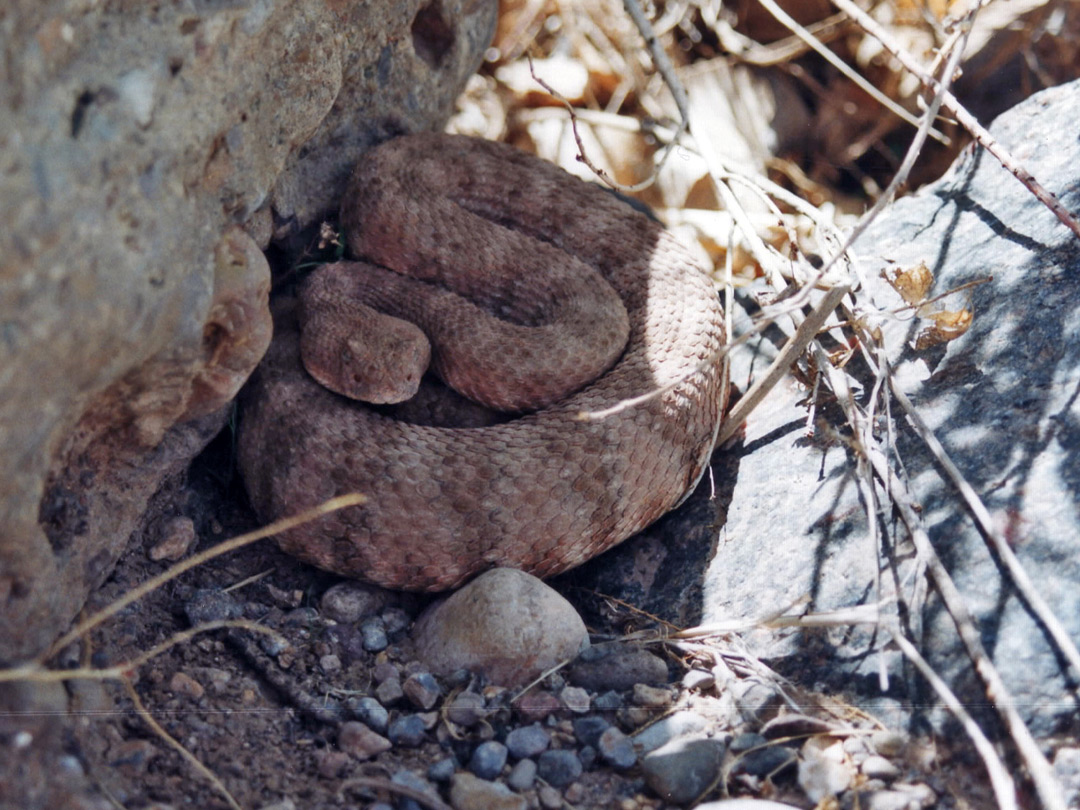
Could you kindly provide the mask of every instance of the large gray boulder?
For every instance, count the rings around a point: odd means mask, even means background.
[[[931,296],[988,276],[994,280],[973,289],[974,322],[967,334],[948,343],[917,351],[912,344],[920,325],[909,319],[881,322],[887,354],[902,388],[989,509],[992,518],[1074,640],[1080,634],[1080,241],[986,152],[966,150],[945,178],[888,208],[856,245],[871,295],[885,309],[899,309],[904,302],[880,277],[881,270],[926,265],[935,276]],[[938,596],[927,589],[902,525],[889,513],[882,515],[883,548],[873,548],[856,482],[854,456],[835,428],[843,420],[824,404],[813,439],[806,433],[805,389],[791,380],[778,388],[748,422],[727,518],[704,588],[704,621],[765,616],[809,596],[811,611],[826,611],[884,600],[884,611],[898,614],[920,648],[973,710],[990,705]],[[1080,673],[1069,673],[1048,641],[1048,635],[992,556],[957,494],[895,404],[891,414],[905,473],[933,542],[973,612],[986,647],[1026,721],[1038,735],[1075,727],[1078,709],[1074,686]],[[888,635],[866,628],[841,627],[817,633],[761,631],[750,636],[755,652],[826,687],[850,687],[872,707],[925,705],[929,695],[913,692],[900,654],[886,645]],[[1080,211],[1080,148],[1075,123],[1080,115],[1080,82],[1041,92],[998,118],[990,131],[1074,211]],[[744,379],[752,362],[760,370],[776,348],[769,338],[740,351],[735,380]],[[878,648],[893,676],[889,693],[878,692]]]
[[[343,3],[330,0],[239,0],[123,7],[61,0],[13,0],[0,16],[0,611],[0,663],[21,659],[42,649],[80,608],[88,592],[106,577],[164,476],[180,471],[222,424],[225,407],[264,352],[271,333],[267,305],[270,273],[261,251],[272,235],[287,236],[334,209],[349,167],[366,147],[393,134],[436,128],[449,116],[455,96],[478,65],[494,29],[495,2],[460,0],[405,0]]]

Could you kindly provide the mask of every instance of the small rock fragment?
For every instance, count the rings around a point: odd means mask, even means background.
[[[768,739],[772,739],[820,734],[826,734],[835,729],[834,725],[816,718],[798,714],[783,714],[766,723],[759,732]]]
[[[549,748],[551,740],[550,734],[537,723],[512,730],[506,735],[506,746],[511,756],[517,759],[522,759],[536,756]]]
[[[712,672],[698,669],[690,669],[684,675],[681,682],[683,687],[687,690],[704,691],[712,688],[715,684],[715,677]]]
[[[361,760],[367,760],[391,748],[391,741],[376,732],[363,723],[356,721],[347,721],[341,725],[338,735],[338,746],[344,752]]]
[[[377,686],[375,690],[375,696],[380,703],[384,706],[389,706],[394,704],[404,696],[403,688],[400,681],[395,678],[389,678]]]
[[[501,743],[493,740],[482,743],[475,748],[469,762],[468,769],[481,779],[492,780],[498,777],[507,761],[508,753],[507,747]]]
[[[600,737],[611,725],[605,718],[594,715],[584,717],[575,718],[572,726],[576,739],[584,745],[597,746]]]
[[[879,755],[873,755],[866,758],[860,765],[860,770],[868,779],[880,779],[887,782],[891,782],[899,777],[901,773],[900,769],[891,761]]]
[[[192,698],[197,700],[203,696],[205,691],[200,683],[185,673],[177,671],[170,680],[170,690],[176,694]]]
[[[520,792],[531,789],[535,781],[537,770],[537,765],[535,761],[531,759],[522,759],[514,765],[507,777],[507,784],[513,789]]]
[[[525,797],[514,793],[504,785],[484,780],[468,772],[459,772],[454,776],[450,792],[450,803],[454,810],[526,810],[528,804]]]
[[[537,762],[537,776],[544,781],[555,787],[565,787],[581,776],[583,767],[575,752],[568,750],[548,750],[541,754]]]
[[[409,676],[402,685],[405,697],[415,706],[425,711],[430,710],[437,702],[441,694],[441,690],[438,683],[430,673],[420,671]]]
[[[579,714],[583,714],[589,710],[590,704],[590,698],[588,692],[584,689],[579,687],[567,686],[560,692],[559,697],[564,706],[572,712]]]
[[[339,750],[323,749],[316,752],[316,762],[317,770],[320,776],[327,779],[338,779],[348,767],[350,763],[349,753]]]
[[[644,707],[661,708],[670,705],[671,701],[671,694],[667,689],[651,686],[642,683],[638,683],[634,685],[632,693],[632,700],[636,705]]]
[[[482,720],[486,715],[485,701],[482,696],[472,692],[461,692],[455,696],[447,709],[447,716],[450,721],[465,728],[470,728]]]
[[[642,757],[641,766],[647,785],[665,801],[680,804],[688,803],[703,793],[718,776],[724,747],[721,741],[703,737],[686,737],[674,740]]]
[[[562,704],[556,696],[544,690],[532,690],[520,698],[514,703],[514,707],[519,717],[526,723],[542,721],[549,716],[558,712],[563,708]]]
[[[349,624],[354,623],[367,616],[371,616],[383,608],[388,598],[388,592],[375,586],[353,581],[345,581],[330,587],[323,595],[320,601],[320,608],[325,616],[338,622]]]
[[[450,756],[437,761],[430,766],[427,771],[427,778],[434,782],[449,782],[453,777],[457,769],[457,763],[454,757]]]
[[[388,731],[389,740],[396,746],[409,747],[417,747],[424,741],[427,729],[425,721],[421,716],[413,714],[398,717],[389,724]]]
[[[371,617],[361,622],[360,629],[363,648],[369,652],[380,652],[390,645],[386,631],[386,627],[381,618],[377,617]]]
[[[194,524],[190,517],[179,516],[167,520],[162,527],[158,541],[149,551],[148,556],[153,561],[169,560],[174,561],[183,558],[195,541],[196,535]]]
[[[637,761],[637,756],[631,740],[619,728],[612,726],[605,730],[600,736],[596,747],[598,752],[608,764],[617,769],[626,769],[632,767]]]
[[[389,714],[385,707],[376,699],[368,696],[355,699],[351,699],[348,704],[349,708],[358,719],[377,732],[383,735],[388,730]]]
[[[638,683],[658,686],[668,683],[668,668],[664,660],[644,649],[621,643],[611,643],[592,646],[581,653],[569,669],[569,680],[576,685],[593,691],[620,690],[632,689]]]

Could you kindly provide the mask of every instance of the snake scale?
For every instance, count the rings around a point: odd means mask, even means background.
[[[238,461],[252,504],[264,521],[296,513],[345,492],[362,492],[369,500],[277,536],[283,550],[323,569],[398,589],[443,591],[492,566],[511,566],[544,577],[569,569],[626,539],[674,507],[694,486],[706,468],[725,397],[721,382],[722,310],[709,277],[686,249],[658,224],[607,192],[511,146],[458,136],[423,134],[392,139],[369,152],[352,174],[342,206],[342,224],[351,253],[362,261],[325,266],[308,277],[298,305],[277,306],[274,343],[243,394]],[[484,418],[452,426],[367,405],[316,382],[318,360],[301,359],[301,330],[309,321],[330,335],[308,341],[355,380],[379,358],[358,361],[364,330],[352,323],[355,299],[415,320],[430,340],[431,368],[471,399],[511,412],[495,422]],[[586,420],[578,415],[609,410],[610,414]]]

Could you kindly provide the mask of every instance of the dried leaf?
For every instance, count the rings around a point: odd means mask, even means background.
[[[923,302],[934,280],[932,271],[921,261],[917,266],[907,270],[892,267],[891,271],[882,271],[882,276],[910,306],[916,306]]]
[[[915,348],[918,351],[956,339],[966,333],[970,327],[973,320],[973,312],[969,309],[962,309],[957,311],[942,311],[931,313],[918,313],[922,316],[934,321],[934,325],[925,327],[916,337]]]

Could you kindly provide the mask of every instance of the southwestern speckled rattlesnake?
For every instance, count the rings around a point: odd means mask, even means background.
[[[724,398],[721,385],[722,311],[708,276],[668,232],[611,195],[513,147],[474,139],[430,134],[399,138],[372,150],[355,170],[341,216],[350,250],[367,261],[424,279],[393,282],[407,291],[405,308],[422,320],[454,296],[447,288],[466,290],[499,316],[511,336],[495,337],[463,364],[454,361],[445,345],[484,327],[454,325],[444,330],[423,325],[432,340],[433,368],[471,396],[520,411],[527,408],[512,391],[530,387],[526,365],[534,355],[551,360],[539,375],[564,386],[553,393],[539,392],[539,410],[484,427],[435,427],[406,422],[327,390],[301,366],[296,307],[280,308],[273,345],[246,391],[239,443],[239,462],[253,505],[266,521],[298,512],[339,494],[356,490],[370,497],[366,505],[343,510],[278,536],[282,549],[320,567],[394,588],[432,590],[450,588],[490,566],[512,566],[544,577],[566,570],[622,541],[675,506],[697,482],[707,464]],[[340,290],[370,291],[387,271],[361,263],[343,263],[319,269],[307,282],[305,315],[314,321],[322,301],[341,301]],[[670,391],[596,420],[576,420],[578,413],[603,410],[681,380]],[[352,327],[333,314],[322,319],[339,342],[333,352],[348,354]],[[578,340],[592,331],[604,336],[598,358],[587,362]],[[623,301],[630,329],[623,348],[626,322],[597,270]],[[524,333],[538,333],[540,350],[516,347]],[[589,383],[577,373],[586,367],[608,371]],[[421,288],[430,291],[436,303],[418,304]],[[510,383],[481,392],[484,380]],[[570,334],[568,349],[549,341]],[[608,311],[602,319],[590,314],[594,306]],[[492,371],[488,360],[505,361]]]

